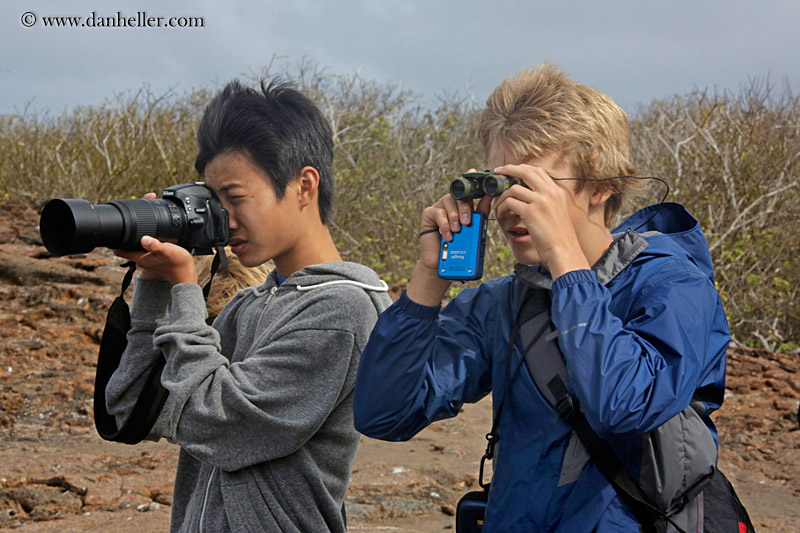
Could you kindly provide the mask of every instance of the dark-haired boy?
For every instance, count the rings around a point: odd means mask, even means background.
[[[193,260],[185,249],[144,236],[142,252],[116,252],[120,256],[135,261],[142,271],[134,293],[128,347],[106,390],[107,408],[122,424],[129,415],[152,365],[162,356],[167,360],[160,381],[170,394],[149,437],[164,437],[182,446],[173,497],[172,531],[344,531],[343,501],[359,439],[352,422],[353,387],[360,353],[377,316],[389,304],[386,285],[367,267],[342,261],[328,230],[333,198],[333,145],[330,127],[314,103],[286,84],[262,85],[260,92],[232,82],[209,104],[199,128],[196,168],[229,212],[231,248],[244,266],[255,266],[272,259],[276,267],[263,285],[240,291],[209,327]]]

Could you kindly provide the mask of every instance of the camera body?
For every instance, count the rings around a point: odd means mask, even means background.
[[[203,182],[191,182],[169,187],[162,192],[162,199],[172,201],[184,209],[186,225],[175,243],[187,249],[195,255],[210,255],[215,248],[227,246],[229,239],[229,218],[227,210],[223,208],[216,194]]]
[[[213,191],[202,182],[191,182],[169,187],[164,190],[161,199],[124,199],[98,205],[79,199],[52,199],[44,206],[40,219],[40,231],[43,243],[49,252],[56,256],[89,252],[98,246],[126,250],[142,250],[140,243],[141,237],[147,235],[162,241],[174,243],[188,250],[194,255],[209,255],[216,248],[227,245],[229,238],[228,214]]]
[[[486,239],[487,220],[485,215],[478,211],[473,211],[470,225],[462,225],[460,231],[454,233],[451,241],[441,240],[438,270],[438,276],[443,279],[462,281],[475,280],[482,278]]]

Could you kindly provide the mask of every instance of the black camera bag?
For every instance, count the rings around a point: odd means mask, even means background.
[[[456,515],[456,533],[479,533],[482,529],[488,499],[489,489],[489,483],[482,490],[469,492],[462,497],[457,504]]]

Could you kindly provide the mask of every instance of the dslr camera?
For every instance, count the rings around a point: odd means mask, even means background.
[[[124,250],[142,250],[140,241],[143,236],[150,236],[162,241],[176,244],[188,250],[194,255],[209,255],[228,244],[229,236],[228,213],[212,190],[202,182],[191,182],[169,187],[164,190],[161,199],[124,199],[97,206],[83,199],[52,199],[44,206],[40,219],[40,231],[43,243],[50,253],[57,256],[89,252],[98,246]]]

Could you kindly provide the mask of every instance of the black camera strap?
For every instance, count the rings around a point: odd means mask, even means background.
[[[218,235],[217,239],[213,246],[216,252],[211,264],[209,281],[203,288],[203,294],[206,302],[208,298],[212,281],[214,276],[218,269],[224,272],[228,269],[228,261],[225,249],[228,239],[228,216],[227,211],[223,209],[220,202],[216,200],[207,202],[208,207],[211,211],[213,220],[224,222],[224,228],[221,229],[223,236]]]
[[[223,245],[220,245],[215,248],[216,252],[212,261],[210,269],[209,281],[205,284],[202,290],[204,298],[207,302],[209,295],[211,286],[215,273],[219,270],[223,272],[228,269],[228,260]]]
[[[122,282],[120,293],[109,308],[99,351],[95,379],[94,402],[94,417],[97,430],[102,439],[130,444],[136,444],[146,437],[155,423],[168,396],[168,392],[161,384],[161,375],[166,362],[163,357],[158,359],[146,378],[144,387],[136,401],[133,411],[122,427],[118,427],[115,416],[108,413],[106,406],[105,393],[109,380],[118,367],[123,353],[127,346],[127,334],[130,329],[130,310],[124,298],[125,293],[132,282],[137,263],[130,261],[120,266],[128,268]],[[218,245],[212,261],[209,280],[203,288],[203,297],[207,300],[214,275],[220,268],[226,270],[229,266],[223,245]]]
[[[109,309],[99,351],[95,380],[94,401],[94,416],[96,428],[100,436],[106,440],[134,444],[138,443],[147,436],[159,415],[168,395],[168,391],[161,385],[160,379],[165,363],[165,358],[159,358],[147,376],[144,387],[137,400],[132,413],[122,427],[118,427],[114,415],[109,414],[106,407],[105,392],[111,376],[118,367],[122,355],[127,345],[127,333],[130,329],[130,310],[124,298],[124,294],[132,281],[136,266],[133,261],[121,265],[129,268],[123,280],[120,294],[114,301]]]
[[[483,482],[483,477],[486,460],[493,460],[496,446],[500,440],[499,429],[499,424],[501,417],[511,385],[520,369],[525,362],[524,354],[532,347],[545,332],[550,321],[545,322],[523,349],[522,356],[512,372],[511,369],[514,346],[519,333],[520,324],[528,321],[532,318],[542,313],[548,312],[550,303],[549,291],[541,289],[536,289],[540,293],[534,296],[529,294],[530,289],[522,285],[522,281],[517,281],[518,304],[511,318],[512,326],[507,346],[504,368],[504,385],[503,392],[498,405],[493,414],[493,420],[490,432],[486,434],[487,448],[481,459],[478,483],[484,490],[488,490],[489,484]]]

